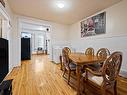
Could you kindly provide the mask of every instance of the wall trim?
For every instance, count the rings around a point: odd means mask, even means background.
[[[99,35],[88,37],[84,38],[86,37],[80,39],[84,39],[92,40],[103,39],[107,39],[120,37],[127,37],[127,34],[123,34],[121,35],[117,35],[104,37],[99,37],[97,36],[100,36],[100,35]],[[104,35],[106,34],[100,34],[102,35],[101,36]]]

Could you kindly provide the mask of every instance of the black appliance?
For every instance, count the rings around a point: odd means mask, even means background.
[[[21,38],[21,60],[30,60],[31,58],[31,49],[30,38]]]
[[[0,84],[2,81],[8,73],[9,71],[9,59],[8,46],[8,40],[1,38],[0,39]]]

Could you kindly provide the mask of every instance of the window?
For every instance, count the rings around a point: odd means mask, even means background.
[[[38,40],[37,38],[38,42],[38,47],[40,47],[44,49],[44,36],[42,35],[38,35]]]
[[[40,48],[45,49],[45,33],[35,33],[35,47],[34,47],[36,51],[39,47]]]

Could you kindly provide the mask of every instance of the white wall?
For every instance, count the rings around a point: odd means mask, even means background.
[[[3,0],[5,1],[5,5],[7,6],[3,7],[0,3],[0,14],[3,16],[2,21],[3,19],[2,26],[2,37],[9,40],[9,71],[13,70],[12,69],[15,65],[14,66],[15,60],[12,59],[14,59],[13,56],[13,48],[14,50],[13,45],[13,28],[12,30],[13,24],[13,14],[11,10],[7,1],[8,0]]]
[[[99,35],[95,36],[81,38],[80,29],[80,21],[70,26],[70,40],[71,46],[76,48],[78,52],[79,51],[86,51],[84,50],[88,47],[95,47],[93,48],[97,51],[99,48],[104,47],[108,48],[111,52],[118,50],[123,52],[124,60],[123,58],[122,69],[123,71],[127,71],[127,53],[127,43],[126,45],[127,39],[127,8],[127,0],[124,0],[117,4],[98,13],[100,13],[106,10],[106,34]],[[94,15],[96,15],[95,13]]]

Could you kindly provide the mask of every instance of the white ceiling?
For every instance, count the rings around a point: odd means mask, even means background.
[[[64,1],[66,3],[65,8],[61,9],[57,8],[55,5],[56,1],[61,1],[59,0],[8,0],[11,8],[12,8],[13,12],[19,15],[21,15],[36,18],[44,20],[53,21],[59,23],[68,24],[72,24],[84,18],[93,14],[110,6],[117,3],[122,0],[61,0]]]

